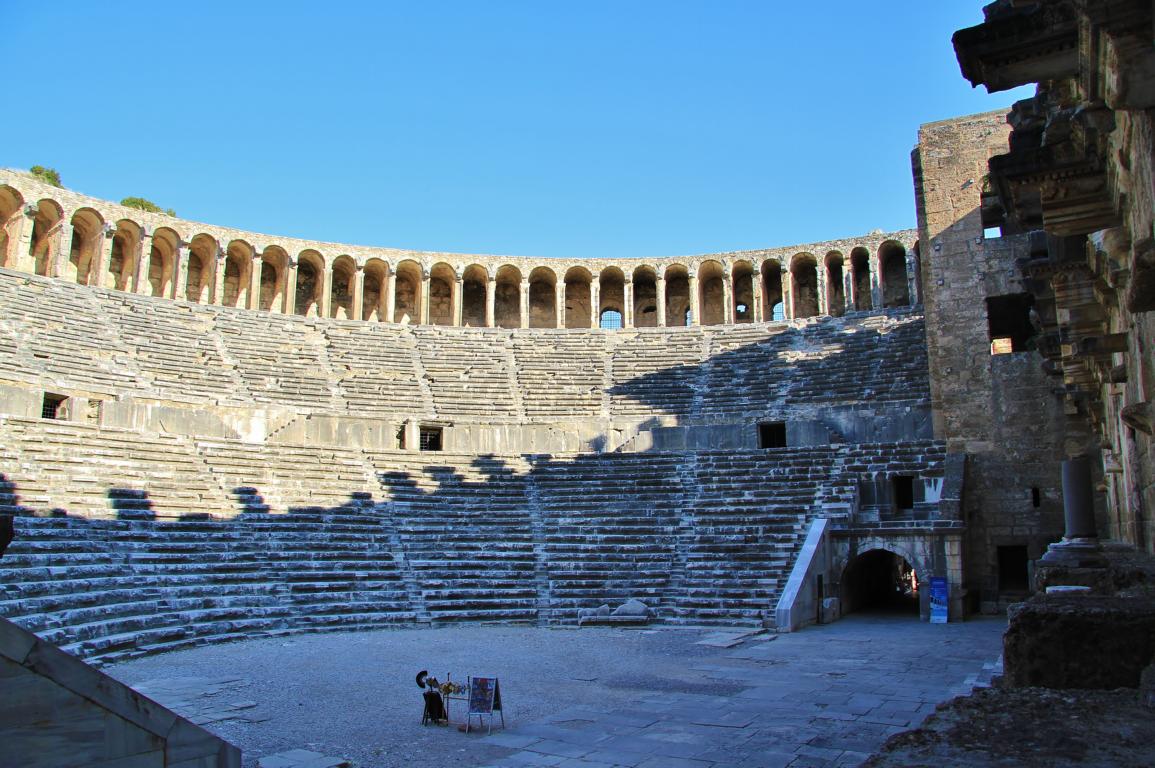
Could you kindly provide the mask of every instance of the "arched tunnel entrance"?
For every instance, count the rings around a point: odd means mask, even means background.
[[[919,584],[918,577],[911,565],[902,557],[888,550],[876,549],[861,554],[849,563],[842,576],[841,585],[843,613],[862,612],[877,612],[909,614],[915,617],[919,616]]]

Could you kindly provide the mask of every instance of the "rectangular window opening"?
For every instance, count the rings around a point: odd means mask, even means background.
[[[1032,508],[1039,508],[1041,505],[1041,493],[1039,487],[1035,486],[1031,490]]]
[[[991,343],[990,352],[994,355],[1025,351],[1033,348],[1031,341],[1036,334],[1035,324],[1038,320],[1032,321],[1032,313],[1034,298],[1029,294],[1024,293],[986,298],[989,336]]]
[[[419,451],[442,451],[442,443],[443,427],[421,426],[419,432]]]
[[[45,392],[43,399],[41,417],[45,419],[61,419],[65,417],[66,412],[64,407],[68,397]]]
[[[997,547],[999,592],[1025,592],[1029,590],[1027,545],[1011,545]]]
[[[786,422],[765,422],[758,425],[759,448],[783,448],[787,447]]]
[[[914,477],[907,475],[898,475],[893,478],[894,499],[896,508],[900,510],[911,510],[914,506]]]

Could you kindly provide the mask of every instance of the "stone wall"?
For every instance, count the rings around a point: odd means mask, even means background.
[[[1016,261],[1029,256],[1030,240],[1025,236],[1000,237],[998,231],[984,231],[982,209],[988,158],[1006,150],[1009,130],[1003,110],[921,126],[913,159],[922,247],[922,275],[935,437],[946,441],[950,451],[970,455],[963,516],[968,525],[966,579],[972,603],[994,609],[1017,595],[1000,595],[998,547],[1025,546],[1027,557],[1034,560],[1063,535],[1060,460],[1089,447],[1087,431],[1067,418],[1061,386],[1043,372],[1044,357],[1029,347],[993,355],[987,299],[1025,293]]]

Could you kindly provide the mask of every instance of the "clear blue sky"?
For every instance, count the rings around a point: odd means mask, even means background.
[[[0,166],[23,168],[38,164],[57,168],[67,187],[102,198],[146,197],[186,218],[270,233],[367,245],[519,255],[597,257],[675,255],[791,244],[915,226],[909,154],[921,123],[1007,106],[1031,91],[989,95],[962,80],[949,40],[954,30],[982,22],[981,3],[937,0],[804,3],[657,0],[342,2],[27,2],[0,0],[0,20],[7,71],[0,135]]]

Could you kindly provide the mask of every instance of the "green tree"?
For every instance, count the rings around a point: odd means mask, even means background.
[[[127,197],[120,201],[121,205],[154,213],[162,213],[175,217],[177,213],[172,209],[163,209],[154,203],[144,198],[138,197]]]
[[[55,169],[37,165],[30,168],[30,173],[36,178],[58,188],[63,186],[61,180],[59,173]]]

